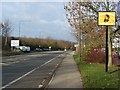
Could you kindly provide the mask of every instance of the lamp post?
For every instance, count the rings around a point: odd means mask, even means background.
[[[26,20],[25,22],[25,20],[21,20],[20,22],[19,20],[19,38],[20,40],[20,35],[21,31],[20,33],[21,29],[21,23],[26,22],[31,22]]]

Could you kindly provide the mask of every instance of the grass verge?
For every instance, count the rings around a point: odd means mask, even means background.
[[[24,54],[24,52],[20,51],[19,52],[9,51],[2,51],[2,56],[6,56],[19,55]]]
[[[74,58],[78,66],[82,77],[83,83],[83,87],[86,88],[104,88],[102,89],[107,88],[113,88],[119,90],[120,90],[120,85],[119,87],[120,83],[120,75],[119,77],[120,73],[120,70],[117,70],[120,68],[113,66],[112,66],[107,74],[105,71],[105,65],[101,64],[91,64],[87,63],[84,61],[80,61],[79,57],[78,55],[74,55]]]

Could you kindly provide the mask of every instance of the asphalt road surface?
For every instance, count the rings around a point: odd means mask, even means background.
[[[59,64],[62,59],[61,58],[65,57],[66,54],[64,52],[60,51],[56,51],[52,52],[48,52],[38,53],[34,53],[27,55],[14,56],[10,58],[11,57],[4,58],[2,61],[6,63],[10,61],[7,59],[11,59],[12,61],[12,63],[5,65],[2,66],[2,88],[38,88],[43,79],[48,75],[50,71],[54,69],[57,64]],[[19,62],[17,62],[15,61],[17,57],[19,58]],[[21,60],[24,58],[25,58],[25,60]],[[14,62],[16,63],[13,63]]]

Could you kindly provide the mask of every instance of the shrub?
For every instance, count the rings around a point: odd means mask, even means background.
[[[86,55],[85,60],[90,63],[105,63],[106,57],[105,50],[97,48],[92,48],[88,54]]]

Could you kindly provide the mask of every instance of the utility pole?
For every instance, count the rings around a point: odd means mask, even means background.
[[[19,22],[19,40],[20,38],[20,28],[21,22]]]
[[[26,22],[31,22],[26,20],[25,22],[25,20],[21,21],[23,20],[19,21],[19,39],[21,35],[20,36],[21,32],[21,23]]]

